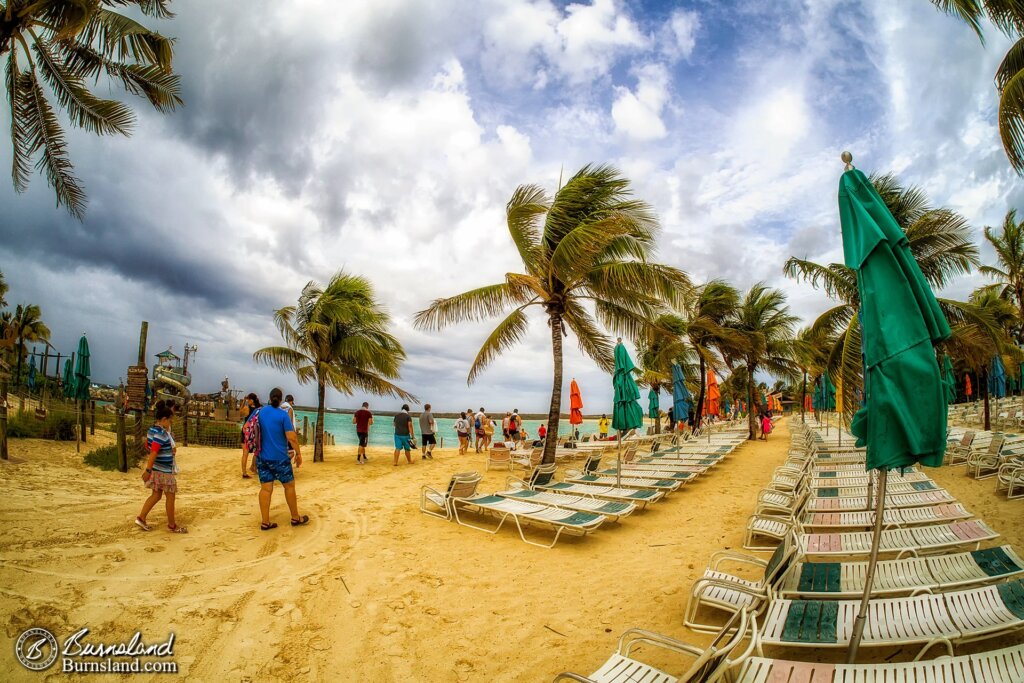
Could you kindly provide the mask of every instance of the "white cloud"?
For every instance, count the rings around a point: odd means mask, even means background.
[[[665,137],[667,130],[661,119],[661,113],[669,98],[669,74],[664,66],[653,64],[641,66],[637,71],[637,87],[634,92],[626,88],[616,88],[617,96],[612,106],[611,113],[617,130],[629,138],[641,141],[655,140]]]
[[[662,52],[672,60],[685,59],[689,58],[693,52],[696,45],[697,34],[701,26],[699,14],[694,10],[675,9],[661,30]]]

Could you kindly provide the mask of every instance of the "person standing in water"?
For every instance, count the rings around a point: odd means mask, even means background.
[[[261,516],[261,530],[266,531],[276,528],[277,524],[270,521],[270,507],[275,480],[280,482],[284,489],[286,501],[291,515],[291,526],[300,526],[309,523],[308,515],[300,515],[298,511],[292,461],[289,457],[289,450],[294,452],[294,465],[300,468],[302,461],[300,447],[292,422],[287,412],[281,409],[282,399],[282,390],[274,387],[269,394],[270,404],[262,408],[257,416],[260,438],[260,446],[257,461],[257,471],[261,485],[259,496],[259,505]]]
[[[368,442],[369,428],[373,423],[373,415],[370,411],[368,402],[363,402],[361,409],[357,411],[353,416],[352,423],[356,425],[356,430],[358,441],[357,460],[357,464],[363,464],[367,462],[366,449]]]
[[[421,437],[421,459],[428,459],[432,460],[432,452],[436,444],[435,430],[436,426],[431,410],[431,404],[425,404],[424,409],[419,418]]]
[[[135,518],[135,524],[145,531],[150,531],[152,527],[147,524],[147,515],[160,499],[164,497],[168,528],[172,533],[187,533],[187,528],[177,525],[175,517],[175,506],[177,490],[175,473],[177,469],[175,460],[176,452],[176,444],[170,432],[173,413],[171,406],[162,401],[158,401],[155,407],[155,423],[149,430],[147,436],[147,447],[148,455],[142,477],[146,487],[152,490],[152,494],[146,500],[139,515]]]
[[[455,423],[454,427],[459,441],[459,455],[463,455],[467,452],[469,445],[469,423],[466,412],[461,412],[460,417]]]

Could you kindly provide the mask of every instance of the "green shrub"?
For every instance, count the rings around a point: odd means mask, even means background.
[[[76,422],[74,418],[66,415],[58,415],[51,412],[42,423],[41,438],[62,441],[73,441],[76,437]]]
[[[42,429],[42,423],[26,413],[22,415],[11,415],[8,420],[7,427],[7,436],[10,438],[40,438]]]
[[[109,445],[94,449],[84,456],[84,460],[85,464],[109,471],[118,470],[118,450],[116,445]]]

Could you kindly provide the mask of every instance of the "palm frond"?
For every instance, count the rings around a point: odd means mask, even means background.
[[[905,229],[911,250],[924,276],[933,287],[940,288],[946,285],[951,277],[970,273],[971,269],[980,265],[978,248],[974,242],[972,229],[963,217],[946,209],[934,209],[926,212]]]
[[[416,314],[414,324],[418,329],[438,330],[458,322],[469,320],[477,321],[501,315],[512,306],[520,306],[530,303],[533,298],[533,293],[525,284],[518,281],[515,283],[507,282],[482,287],[451,297],[434,300],[428,308]]]
[[[540,276],[545,269],[540,248],[541,244],[542,218],[547,212],[552,202],[543,189],[535,185],[522,185],[517,187],[506,206],[506,221],[510,234],[524,264],[531,275]]]
[[[604,371],[611,372],[614,367],[614,346],[610,338],[601,331],[596,322],[583,307],[574,302],[569,302],[563,314],[563,321],[576,337],[580,350],[589,357]]]
[[[1024,69],[1024,38],[1020,38],[1014,43],[1007,52],[996,71],[995,80],[996,89],[1001,93],[1013,77]]]
[[[638,261],[614,261],[597,264],[583,276],[588,289],[600,297],[617,299],[631,296],[634,291],[657,297],[675,308],[683,308],[692,295],[693,287],[691,280],[685,272],[670,266]]]
[[[783,271],[785,275],[798,281],[805,280],[814,288],[822,287],[827,296],[848,303],[856,302],[858,296],[855,271],[842,264],[835,263],[825,266],[808,260],[791,257],[784,265]]]
[[[10,129],[12,146],[12,179],[15,190],[20,193],[26,191],[28,187],[30,170],[30,155],[28,151],[27,132],[24,121],[19,114],[23,106],[22,99],[24,92],[19,88],[20,74],[17,62],[17,50],[12,50],[7,63],[5,80],[11,121]]]
[[[528,321],[521,306],[512,311],[505,319],[501,321],[484,342],[472,364],[467,379],[467,384],[472,384],[482,371],[503,351],[513,346],[524,338],[528,330]]]
[[[173,57],[173,41],[149,29],[127,16],[98,7],[92,14],[80,37],[80,41],[86,44],[99,44],[104,54],[113,55],[119,61],[130,59],[140,64],[156,65],[166,71],[170,71]]]
[[[1019,174],[1024,173],[1024,71],[1018,71],[1006,83],[1001,92],[998,115],[998,126],[1005,153],[1015,171]]]
[[[286,372],[296,372],[305,367],[313,365],[313,360],[297,350],[282,346],[273,346],[264,348],[254,352],[253,359],[258,363],[264,364]],[[306,383],[300,378],[300,383]]]

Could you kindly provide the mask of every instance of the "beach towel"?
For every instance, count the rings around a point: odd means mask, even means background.
[[[259,415],[261,408],[256,408],[247,419],[243,427],[243,442],[248,452],[254,455],[259,455],[261,448],[261,432],[259,422]]]

